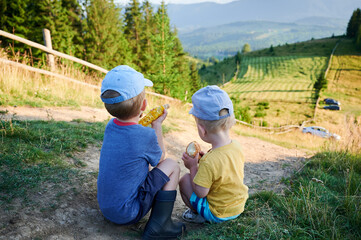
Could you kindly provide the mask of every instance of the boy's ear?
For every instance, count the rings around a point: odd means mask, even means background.
[[[145,110],[147,106],[147,101],[148,100],[144,99],[141,107],[141,111],[145,111]]]

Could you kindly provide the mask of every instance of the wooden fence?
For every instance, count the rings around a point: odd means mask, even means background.
[[[23,38],[7,32],[0,30],[0,35],[11,39],[28,45],[32,47],[37,48],[43,51],[53,55],[73,61],[103,73],[107,73],[109,71],[105,69],[93,64],[72,56],[56,51],[51,48],[51,39],[49,30],[44,29],[43,31],[44,41],[48,47],[32,41]],[[76,83],[93,88],[100,89],[100,87],[95,85],[90,84],[74,79],[64,76],[60,74],[45,70],[33,67],[23,64],[5,59],[0,58],[0,62],[4,63],[25,69],[31,71],[58,78],[62,79]],[[146,91],[147,94],[155,96],[172,101],[182,102],[180,100],[152,92]],[[51,63],[50,62],[50,67],[52,70]]]

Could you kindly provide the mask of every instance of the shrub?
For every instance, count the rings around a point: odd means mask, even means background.
[[[259,126],[264,127],[268,127],[269,125],[267,121],[263,120],[261,122],[260,120]]]
[[[266,116],[266,113],[262,110],[257,110],[254,116],[255,117],[262,117]]]
[[[236,119],[238,119],[245,122],[250,123],[251,123],[252,119],[250,112],[249,113],[250,108],[248,106],[246,107],[235,107],[234,112]]]
[[[267,101],[263,101],[265,102],[260,102],[256,105],[260,108],[263,107],[265,109],[269,109],[269,102]]]

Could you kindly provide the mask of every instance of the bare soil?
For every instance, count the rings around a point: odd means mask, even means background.
[[[27,203],[20,199],[16,199],[9,207],[1,209],[0,220],[0,239],[35,239],[58,240],[85,239],[139,239],[148,217],[146,217],[138,224],[127,226],[119,226],[105,220],[98,208],[96,197],[96,174],[98,170],[98,166],[101,144],[89,146],[84,152],[75,153],[72,158],[66,160],[70,162],[79,161],[83,163],[81,168],[85,175],[93,175],[80,186],[62,186],[61,193],[57,186],[43,186],[38,192],[34,192]],[[250,194],[263,190],[269,190],[281,194],[285,186],[280,183],[282,178],[286,178],[303,166],[304,161],[307,157],[306,153],[299,149],[288,149],[256,138],[240,136],[232,133],[232,138],[237,140],[241,143],[245,157],[245,183],[249,188]],[[82,119],[86,121],[103,121],[111,117],[102,109],[83,108],[76,110],[65,108],[48,108],[0,107],[1,112],[7,111],[3,118],[13,118],[25,120],[43,120],[70,121],[76,119]],[[209,144],[203,142],[199,137],[194,124],[182,119],[171,120],[176,122],[177,128],[164,135],[164,139],[167,150],[167,156],[175,160],[181,165],[182,175],[187,171],[182,162],[181,157],[188,143],[195,140],[201,145],[202,150],[206,151],[210,148]],[[172,217],[176,220],[181,221],[181,215],[186,209],[178,193]],[[188,232],[202,227],[202,225],[186,223]]]

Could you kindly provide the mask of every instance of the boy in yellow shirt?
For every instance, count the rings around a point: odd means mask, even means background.
[[[188,112],[194,116],[200,138],[204,141],[211,144],[213,146],[205,155],[202,151],[193,158],[186,153],[183,154],[182,159],[189,172],[182,177],[179,183],[181,196],[184,202],[189,208],[182,216],[185,221],[198,223],[202,223],[206,221],[213,223],[217,223],[233,219],[239,216],[244,210],[245,203],[248,197],[248,187],[243,183],[244,173],[244,159],[241,148],[240,143],[230,138],[229,133],[230,128],[234,125],[235,121],[232,102],[226,92],[215,86],[208,86],[197,91],[192,97],[193,108]],[[201,158],[198,165],[199,156]]]

